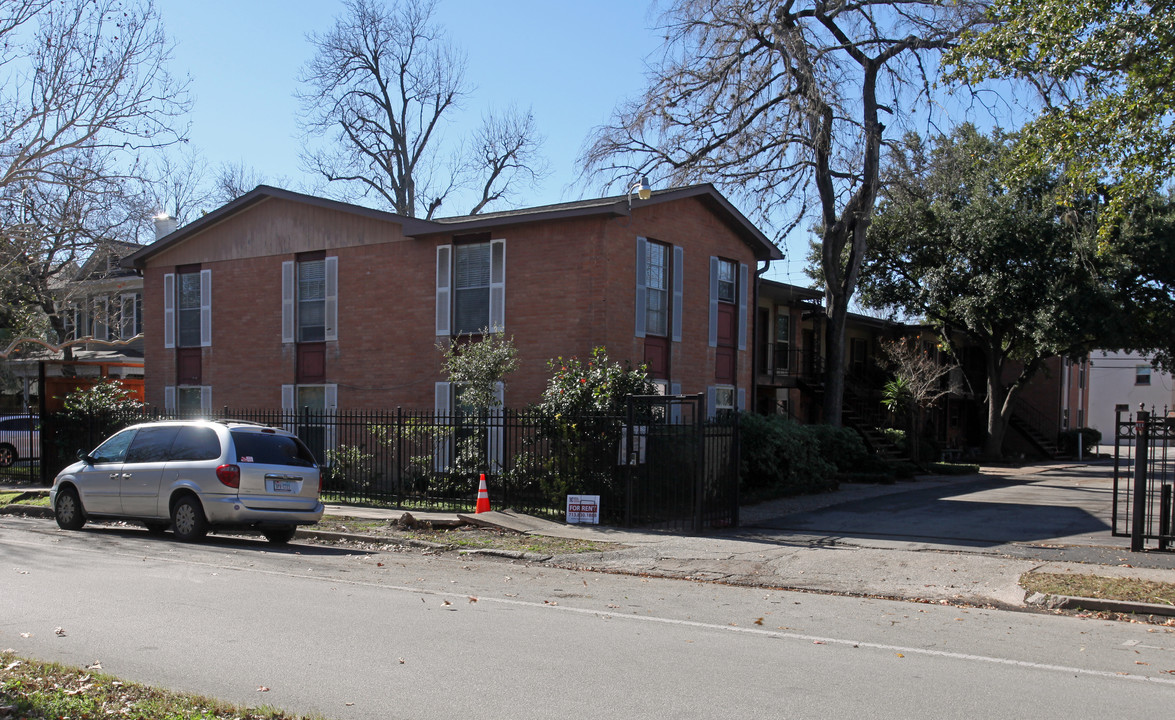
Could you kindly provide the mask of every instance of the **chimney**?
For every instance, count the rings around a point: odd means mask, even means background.
[[[177,220],[164,213],[154,216],[155,239],[158,241],[173,232],[177,229]]]

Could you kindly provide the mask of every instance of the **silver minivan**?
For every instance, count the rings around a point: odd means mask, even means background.
[[[323,514],[320,470],[308,448],[294,435],[282,429],[234,420],[154,421],[118,431],[89,453],[78,452],[78,461],[63,470],[56,478],[49,495],[59,527],[70,530],[80,529],[90,517],[142,521],[151,532],[161,534],[170,527],[178,540],[198,541],[212,528],[250,528],[259,530],[273,543],[285,543],[293,538],[297,526],[316,523]]]

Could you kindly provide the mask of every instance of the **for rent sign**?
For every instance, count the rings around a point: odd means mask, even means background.
[[[599,495],[567,495],[567,510],[567,523],[599,524]]]

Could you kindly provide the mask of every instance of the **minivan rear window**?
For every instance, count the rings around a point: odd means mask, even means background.
[[[236,453],[235,461],[239,463],[250,463],[304,467],[312,467],[316,464],[312,454],[301,441],[294,437],[290,436],[248,431],[231,431]]]

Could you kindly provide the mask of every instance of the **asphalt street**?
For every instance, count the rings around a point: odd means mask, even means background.
[[[538,718],[591,716],[607,718],[828,717],[1003,717],[1068,718],[1102,714],[1150,716],[1175,700],[1175,636],[1169,628],[1052,615],[823,595],[573,571],[515,561],[407,552],[358,552],[298,543],[279,551],[261,541],[214,537],[203,545],[185,545],[127,528],[62,532],[47,519],[0,517],[0,645],[24,655],[89,666],[130,679],[251,704],[265,703],[334,718]]]

